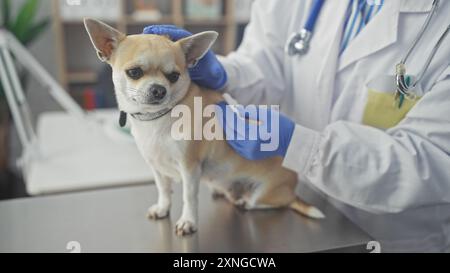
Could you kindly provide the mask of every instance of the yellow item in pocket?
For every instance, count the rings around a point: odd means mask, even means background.
[[[397,125],[400,121],[404,119],[406,115],[417,102],[420,98],[419,96],[414,99],[407,99],[403,102],[402,107],[399,108],[395,98],[395,93],[378,92],[370,88],[368,91],[367,103],[364,111],[363,120],[363,124],[382,129],[388,129],[393,127]]]

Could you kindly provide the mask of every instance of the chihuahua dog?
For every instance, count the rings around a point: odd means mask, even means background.
[[[115,29],[97,20],[85,19],[85,26],[100,60],[109,64],[113,70],[113,80],[119,109],[130,117],[131,129],[139,150],[153,172],[158,192],[158,202],[149,208],[148,217],[152,219],[162,219],[169,215],[171,204],[171,181],[181,181],[183,189],[183,206],[181,218],[176,222],[175,233],[180,236],[197,232],[197,223],[198,189],[200,180],[206,182],[213,191],[213,195],[225,197],[237,206],[247,209],[262,209],[288,207],[311,218],[323,218],[324,216],[319,210],[301,201],[296,195],[297,174],[282,167],[282,158],[278,157],[256,161],[249,161],[240,156],[223,140],[174,140],[171,128],[176,119],[169,114],[176,105],[183,105],[190,108],[194,114],[194,98],[202,98],[203,110],[206,106],[216,104],[224,100],[223,95],[216,91],[201,88],[191,81],[188,69],[206,54],[218,36],[217,32],[207,31],[173,42],[168,37],[148,34],[127,36]],[[193,127],[206,122],[190,122]],[[191,128],[193,133],[198,128]],[[192,116],[192,118],[209,119]]]

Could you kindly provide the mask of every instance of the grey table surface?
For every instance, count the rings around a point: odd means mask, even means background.
[[[0,252],[70,252],[65,248],[70,241],[79,242],[82,252],[212,252],[216,253],[227,252],[257,252],[261,253],[280,252],[303,252],[336,251],[355,248],[364,250],[371,238],[346,218],[331,205],[318,195],[306,188],[299,188],[302,198],[320,208],[327,217],[323,220],[314,220],[305,218],[287,209],[259,211],[243,211],[234,207],[225,200],[214,200],[206,187],[201,185],[199,207],[199,231],[194,235],[181,238],[174,235],[174,226],[181,213],[181,185],[174,185],[173,203],[170,217],[164,220],[150,221],[145,217],[147,209],[157,198],[157,192],[154,185],[135,186],[50,196],[20,199],[0,202]]]

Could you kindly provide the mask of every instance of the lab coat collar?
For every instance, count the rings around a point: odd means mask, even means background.
[[[369,23],[349,44],[340,57],[340,61],[338,71],[340,71],[356,61],[387,47],[397,41],[399,17],[399,13],[401,2],[402,1],[393,0],[389,1],[385,1],[384,7],[380,11]]]
[[[432,7],[434,0],[401,0],[400,12],[409,13],[414,13],[429,12],[432,8]]]
[[[331,70],[335,71],[337,64],[337,60],[336,55],[339,51],[339,46],[342,34],[345,17],[345,14],[347,9],[348,3],[344,4],[340,1],[328,1],[324,6],[323,15],[319,19],[324,21],[323,25],[326,25],[321,30],[320,34],[323,38],[328,37],[330,38],[326,38],[327,44],[324,48],[325,50],[320,54],[324,57],[321,66],[320,70],[317,77],[319,86],[325,82],[331,82],[330,75]],[[335,27],[328,27],[333,26]]]
[[[385,5],[377,16],[375,16],[372,20],[348,46],[344,52],[342,53],[338,70],[341,71],[356,61],[391,45],[397,41],[399,17],[399,13],[420,13],[429,12],[432,8],[433,0],[402,0],[400,1],[394,0],[385,1]]]
[[[313,38],[315,45],[305,60],[306,62],[308,57],[312,57],[312,60],[319,61],[319,70],[317,74],[316,83],[317,93],[316,91],[317,101],[316,107],[322,109],[323,113],[316,122],[317,128],[324,128],[328,124],[333,94],[334,83],[336,76],[336,69],[338,65],[339,44],[340,44],[346,12],[348,7],[348,1],[326,1],[320,15],[316,30],[317,34]]]

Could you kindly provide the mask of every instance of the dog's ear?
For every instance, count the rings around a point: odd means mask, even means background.
[[[85,27],[94,46],[97,51],[98,57],[104,62],[109,61],[114,51],[117,47],[120,42],[126,38],[126,35],[115,29],[99,21],[93,19],[85,18],[84,23]]]
[[[218,37],[218,33],[214,31],[206,31],[182,39],[177,42],[185,54],[186,60],[188,66],[192,66],[206,54]]]

